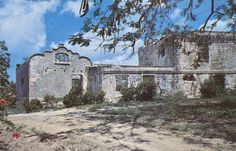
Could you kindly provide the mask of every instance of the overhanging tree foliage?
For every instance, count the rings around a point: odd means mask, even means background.
[[[83,16],[87,13],[82,29],[84,33],[92,32],[103,39],[99,47],[102,46],[110,51],[115,49],[118,44],[122,43],[124,51],[131,47],[133,50],[137,40],[142,39],[146,45],[147,44],[158,39],[160,36],[165,35],[170,31],[179,33],[196,30],[193,26],[193,23],[204,16],[204,21],[200,31],[205,31],[208,27],[208,31],[212,31],[219,21],[227,21],[230,29],[235,32],[236,28],[235,24],[236,22],[236,2],[233,0],[224,0],[220,1],[216,0],[148,0],[113,0],[109,5],[107,0],[93,0],[93,8],[89,9],[85,5],[81,6],[86,10],[81,16]],[[89,46],[91,40],[84,37],[82,33],[71,36],[70,41],[72,45],[78,44],[82,46]],[[185,21],[181,24],[173,22],[170,16],[177,7],[181,12],[181,16]],[[206,4],[210,7],[203,11],[202,9]],[[83,0],[83,5],[87,2],[89,0]],[[211,19],[213,22],[209,23]]]

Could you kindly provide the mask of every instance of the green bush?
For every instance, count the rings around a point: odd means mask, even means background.
[[[132,86],[128,88],[122,88],[120,92],[121,92],[122,95],[119,100],[121,102],[138,101],[148,101],[153,100],[156,95],[156,84],[153,82],[149,81],[146,81],[139,83],[137,87]]]
[[[105,92],[101,90],[102,91],[98,91],[94,93],[95,98],[94,96],[94,102],[92,103],[100,104],[98,103],[103,103],[105,100]]]
[[[42,109],[43,109],[43,105],[40,100],[36,99],[34,99],[30,101],[28,99],[24,101],[23,105],[27,113],[33,112],[34,111],[38,111]]]
[[[93,104],[98,104],[104,102],[104,98],[105,94],[103,91],[91,92],[88,91],[86,92],[82,95],[79,97],[79,99],[80,105]]]
[[[80,105],[81,104],[79,100],[80,100],[79,98],[81,97],[83,93],[83,89],[82,88],[78,86],[79,87],[74,87],[70,90],[69,94],[66,95],[63,99],[63,103],[67,108]]]
[[[148,81],[143,82],[139,83],[137,87],[136,88],[136,100],[143,101],[148,101],[153,100],[156,95],[156,84],[154,82]]]
[[[134,101],[135,100],[136,92],[136,88],[132,86],[128,88],[122,88],[120,92],[121,92],[122,95],[120,99],[118,100],[121,102],[125,102]]]
[[[56,98],[52,95],[47,95],[49,94],[45,95],[44,100],[46,107],[47,108],[54,107],[54,104],[58,102],[57,101]]]
[[[7,119],[8,114],[7,110],[7,106],[9,102],[5,99],[1,99],[0,97],[0,131],[1,131],[5,129],[12,129],[14,128],[14,124],[12,122]]]
[[[202,95],[203,98],[211,98],[216,96],[217,92],[217,88],[215,83],[214,80],[210,79],[209,80],[205,80],[203,84],[202,82],[200,85],[200,91]]]
[[[70,92],[63,98],[63,103],[67,108],[81,105],[94,104],[102,103],[104,100],[105,93],[103,91],[91,92],[88,91],[83,94],[82,91],[82,89],[74,88],[72,88]]]

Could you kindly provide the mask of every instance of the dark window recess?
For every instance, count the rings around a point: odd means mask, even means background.
[[[183,76],[183,80],[188,81],[195,81],[196,79],[193,74],[186,74]]]
[[[79,79],[72,79],[72,88],[76,87],[80,87],[82,84],[81,80]]]
[[[154,82],[155,84],[155,79],[154,75],[143,75],[143,82]]]
[[[22,77],[21,81],[21,85],[25,84],[24,83],[24,79]]]
[[[224,88],[225,86],[225,75],[221,74],[217,74],[213,76],[216,86],[220,88]]]
[[[63,62],[61,63],[65,62],[63,63],[68,62],[69,62],[69,55],[64,53],[57,53],[55,56],[55,62],[58,63]]]
[[[199,61],[202,62],[209,62],[209,44],[207,43],[200,43],[199,42],[198,47],[199,53],[198,51]]]
[[[162,45],[161,44],[159,51],[159,58],[160,56],[163,57],[165,56],[165,47]]]
[[[116,91],[121,91],[122,88],[128,88],[128,77],[130,76],[126,75],[116,75]]]

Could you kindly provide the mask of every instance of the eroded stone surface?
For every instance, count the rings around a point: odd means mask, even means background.
[[[18,66],[16,79],[17,89],[17,99],[19,100],[25,97],[32,99],[36,98],[41,99],[47,94],[53,95],[56,97],[62,97],[66,95],[72,87],[72,79],[81,79],[83,90],[94,91],[103,90],[106,94],[106,99],[110,101],[116,101],[121,95],[117,88],[117,76],[122,75],[127,75],[128,88],[132,85],[136,86],[143,81],[143,77],[147,75],[152,75],[157,86],[157,93],[160,95],[164,95],[170,93],[174,93],[181,91],[189,97],[200,97],[200,84],[209,78],[213,78],[217,81],[221,80],[224,88],[233,89],[236,87],[236,45],[232,33],[214,32],[209,35],[206,33],[198,33],[191,35],[187,35],[182,38],[177,37],[173,41],[173,37],[169,35],[161,39],[158,43],[146,46],[139,49],[139,66],[128,66],[124,65],[120,66],[116,65],[93,65],[88,58],[79,56],[79,54],[71,52],[61,45],[56,49],[51,52],[46,52],[42,54],[32,56],[26,63]],[[58,53],[66,53],[69,57],[69,63],[55,63],[55,55]]]

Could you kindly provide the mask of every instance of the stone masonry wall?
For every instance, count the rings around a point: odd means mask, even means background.
[[[170,67],[174,66],[174,53],[175,53],[172,47],[168,47],[166,50],[164,47],[162,47],[161,43],[158,43],[154,45],[149,45],[144,48],[140,48],[138,52],[139,60],[139,66],[148,67],[152,66],[165,67]]]
[[[211,72],[207,73],[200,71],[202,70],[197,70],[193,71],[189,70],[176,71],[175,68],[142,67],[138,66],[103,66],[100,72],[102,79],[102,83],[101,81],[97,81],[100,86],[101,83],[101,88],[106,94],[106,100],[114,102],[118,100],[121,95],[120,91],[117,91],[116,88],[117,83],[116,78],[117,75],[128,75],[128,88],[132,85],[136,87],[139,83],[143,81],[143,76],[150,75],[154,76],[154,79],[157,86],[157,95],[161,96],[174,94],[180,91],[184,93],[187,97],[192,98],[201,97],[200,88],[200,84],[202,83],[213,75],[218,74],[217,72]],[[236,73],[225,73],[225,88],[235,89],[236,84]],[[99,76],[93,72],[94,73],[90,76]],[[186,79],[186,76],[191,77]],[[95,68],[97,67],[92,67]]]
[[[28,63],[23,63],[25,64],[17,65],[16,74],[16,96],[17,101],[23,100],[24,98],[28,98],[29,94],[29,68]]]
[[[233,42],[223,43],[209,43],[209,62],[204,62],[198,61],[199,66],[195,67],[193,63],[197,62],[199,49],[196,42],[182,42],[182,47],[177,51],[176,56],[176,65],[179,70],[232,70],[232,69],[236,70],[236,46]],[[207,51],[208,51],[208,50],[204,50]]]
[[[82,76],[83,82],[83,87],[86,91],[87,85],[87,78],[85,78],[85,67],[91,66],[91,64],[90,60],[85,57],[80,57],[79,54],[71,53],[73,52],[69,51],[64,47],[59,47],[58,49],[51,52],[45,52],[44,55],[36,55],[31,58],[29,62],[29,78],[29,100],[34,99],[36,98],[42,100],[46,94],[53,95],[58,98],[63,97],[67,94],[68,94],[70,90],[72,87],[72,79],[74,78],[78,78]],[[69,55],[69,63],[56,63],[55,60],[55,54],[58,53],[64,53]]]

